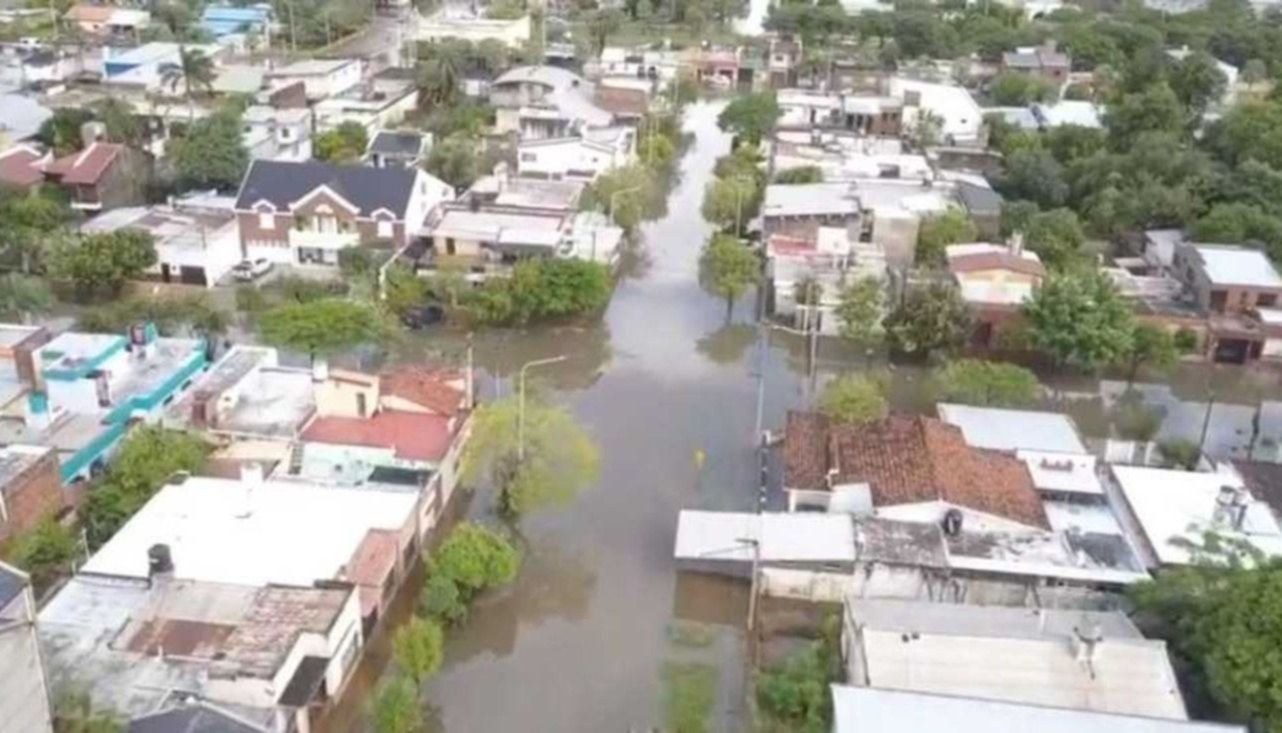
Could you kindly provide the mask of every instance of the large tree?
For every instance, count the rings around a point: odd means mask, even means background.
[[[179,63],[165,65],[160,70],[162,86],[169,88],[171,92],[176,92],[180,85],[188,105],[191,119],[195,120],[195,111],[193,94],[197,91],[210,91],[217,74],[212,58],[199,49],[179,47]]]
[[[915,254],[915,262],[920,265],[944,265],[946,248],[951,245],[976,241],[977,229],[970,217],[961,208],[950,208],[942,213],[929,216],[922,220],[919,231]]]
[[[933,375],[934,394],[938,400],[980,406],[1003,407],[1026,407],[1036,403],[1040,396],[1042,387],[1035,374],[1025,368],[1012,364],[971,359],[962,359],[951,362],[940,369]]]
[[[427,579],[420,598],[420,611],[430,618],[437,619],[446,624],[456,624],[465,619],[470,605],[481,592],[512,582],[521,566],[521,555],[504,534],[471,522],[463,522],[455,527],[437,549],[424,559]]]
[[[754,179],[746,176],[717,177],[708,184],[700,212],[706,220],[718,226],[721,230],[738,236],[743,234],[743,229],[756,215],[761,193]]]
[[[879,279],[869,276],[854,281],[844,286],[840,293],[835,313],[839,321],[841,335],[861,348],[870,349],[884,338],[884,329],[882,323],[884,316],[885,286]]]
[[[1127,386],[1132,385],[1141,367],[1146,366],[1161,370],[1169,369],[1178,361],[1179,353],[1173,333],[1167,329],[1147,324],[1137,324],[1133,330],[1127,347],[1123,353],[1121,362],[1126,371]]]
[[[36,272],[42,263],[42,257],[56,238],[55,234],[71,219],[72,214],[67,204],[51,195],[38,194],[8,193],[0,191],[0,221],[5,222],[0,228],[0,251],[9,266],[18,268],[25,274]]]
[[[1218,101],[1223,94],[1227,83],[1226,75],[1221,71],[1215,58],[1204,51],[1194,51],[1173,64],[1169,74],[1169,82],[1178,99],[1188,108],[1199,114],[1206,110],[1208,106]]]
[[[1191,671],[1185,677],[1204,691],[1233,719],[1250,723],[1253,730],[1282,730],[1282,657],[1275,652],[1282,644],[1282,615],[1276,611],[1282,604],[1282,566],[1275,560],[1265,562],[1226,538],[1209,535],[1202,543],[1200,564],[1163,570],[1154,580],[1132,585],[1131,593],[1140,625],[1148,635],[1168,640],[1176,654]]]
[[[760,261],[756,254],[747,246],[734,237],[716,233],[705,246],[700,261],[700,281],[706,291],[713,295],[726,299],[726,314],[727,322],[732,317],[735,302],[752,286],[758,282],[760,277]]]
[[[1085,234],[1074,211],[1064,208],[1034,214],[1030,219],[1024,232],[1025,244],[1030,251],[1037,253],[1046,266],[1054,270],[1064,269],[1080,259],[1082,247],[1085,243]]]
[[[735,135],[741,143],[757,146],[772,133],[782,112],[773,92],[753,92],[736,97],[719,113],[718,124],[721,129]]]
[[[869,422],[885,417],[889,408],[882,385],[865,375],[857,374],[849,374],[834,379],[825,386],[819,401],[819,411],[838,423],[855,424]]]
[[[387,319],[366,304],[338,298],[326,298],[306,303],[293,302],[280,305],[262,314],[259,320],[260,335],[264,341],[275,346],[306,354],[311,360],[361,345],[381,341],[389,335],[390,327]]]
[[[473,419],[473,430],[463,458],[463,477],[470,484],[488,483],[498,491],[499,510],[509,517],[519,517],[539,508],[568,504],[582,491],[596,483],[599,475],[599,453],[596,444],[568,410],[547,403],[536,395],[526,395],[523,418],[519,396],[486,403],[478,409]]]
[[[963,345],[970,331],[971,323],[969,311],[957,290],[949,284],[936,283],[925,287],[910,290],[899,306],[892,310],[885,320],[885,326],[893,347],[904,354],[925,358],[936,352],[950,352]]]
[[[156,252],[151,235],[144,232],[121,230],[115,232],[60,238],[48,255],[48,271],[53,278],[71,282],[81,298],[101,293],[116,295],[127,280],[136,277],[156,263]]]
[[[438,671],[444,656],[444,635],[441,625],[435,621],[415,616],[395,631],[392,644],[393,654],[399,667],[416,685],[420,685]]]
[[[214,188],[230,191],[240,185],[249,163],[249,154],[243,140],[239,108],[227,108],[191,124],[185,134],[169,143],[169,152],[181,185],[193,188]]]
[[[350,121],[342,123],[335,128],[320,134],[314,139],[314,157],[318,160],[339,163],[351,163],[359,161],[363,156],[368,145],[368,136],[365,126],[357,122]]]
[[[1059,368],[1071,364],[1090,370],[1119,361],[1128,352],[1133,332],[1133,315],[1129,304],[1123,299],[1110,279],[1101,273],[1083,273],[1051,275],[1023,307],[1031,345],[1052,358]]]

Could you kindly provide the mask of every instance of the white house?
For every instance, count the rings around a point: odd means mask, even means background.
[[[628,128],[612,127],[585,130],[569,137],[523,140],[518,145],[518,173],[522,176],[555,180],[570,179],[590,182],[611,169],[627,165],[633,159],[634,131]]]
[[[304,86],[308,101],[318,101],[346,92],[359,84],[362,77],[362,62],[358,59],[308,59],[270,70],[265,77],[271,90],[302,82]]]
[[[308,108],[293,108],[279,109],[265,105],[250,105],[242,115],[243,139],[252,159],[259,159],[301,162],[312,159],[312,129],[313,111]]]
[[[947,145],[972,146],[982,142],[983,112],[968,90],[957,85],[920,81],[896,76],[889,80],[889,95],[902,101],[904,126],[910,131],[919,126],[927,115],[939,121],[939,143]]]
[[[129,207],[110,210],[87,221],[80,230],[87,233],[104,233],[122,230],[146,232],[152,236],[158,261],[146,271],[163,282],[175,282],[212,287],[228,274],[242,256],[234,213],[228,209],[222,211],[172,206]]]
[[[420,17],[414,31],[417,41],[426,42],[456,39],[468,41],[475,44],[487,40],[496,40],[512,48],[521,49],[531,37],[531,20],[528,15],[512,20],[488,19],[469,17],[452,16],[450,10],[444,10],[429,18]]]

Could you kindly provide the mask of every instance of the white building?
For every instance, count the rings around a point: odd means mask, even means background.
[[[980,407],[956,404],[941,403],[936,406],[941,420],[960,428],[968,445],[978,448],[1006,452],[1027,451],[1084,455],[1088,452],[1080,437],[1076,425],[1069,416],[1055,412]]]
[[[277,89],[297,83],[304,84],[306,96],[309,101],[319,101],[346,92],[360,84],[362,76],[362,62],[358,59],[307,59],[270,70],[265,77],[270,89]]]
[[[521,49],[531,38],[531,20],[528,15],[512,20],[502,20],[452,16],[449,10],[444,10],[429,18],[419,17],[414,33],[417,40],[421,42],[428,42],[455,39],[468,41],[475,44],[487,40],[496,40],[514,49]]]
[[[313,114],[310,108],[295,108],[279,109],[265,105],[250,105],[242,115],[243,139],[252,159],[259,159],[300,162],[310,160],[312,156],[312,128]]]
[[[594,102],[594,86],[572,71],[550,66],[520,66],[509,70],[494,81],[490,88],[490,101],[496,108],[496,132],[501,134],[514,132],[519,133],[521,139],[542,139],[563,137],[586,128],[611,126],[614,122],[614,116]]]
[[[939,143],[947,145],[971,146],[981,144],[983,137],[983,112],[966,88],[954,85],[914,80],[896,76],[889,80],[889,95],[902,101],[904,126],[909,130],[916,129],[927,113],[939,121]]]
[[[1282,555],[1282,526],[1268,505],[1254,497],[1235,472],[1199,472],[1132,466],[1112,465],[1111,472],[1124,514],[1130,518],[1128,525],[1135,528],[1135,542],[1149,568],[1192,564],[1200,559],[1209,534],[1219,538],[1229,551],[1242,554],[1233,544],[1238,543],[1267,557]]]
[[[124,230],[145,232],[152,235],[158,261],[145,272],[165,283],[174,282],[212,287],[225,277],[242,257],[238,230],[234,214],[230,209],[218,210],[185,207],[175,201],[175,205],[166,206],[117,208],[90,219],[80,229],[86,233],[104,233]]]
[[[553,180],[569,179],[590,182],[609,170],[628,165],[634,158],[634,131],[628,128],[611,127],[586,129],[577,134],[566,137],[523,140],[518,143],[517,169],[520,176]]]
[[[152,42],[140,46],[123,49],[105,47],[103,61],[103,83],[139,87],[150,92],[161,92],[171,95],[181,94],[181,83],[178,89],[167,88],[163,82],[166,69],[179,65],[182,49],[190,53],[200,53],[211,58],[217,58],[221,51],[218,45],[190,45],[180,48],[179,44],[168,42]]]

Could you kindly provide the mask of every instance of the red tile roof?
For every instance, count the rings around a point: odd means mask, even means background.
[[[1043,506],[1026,466],[1014,457],[968,446],[960,429],[933,418],[896,416],[860,426],[831,425],[827,419],[813,413],[789,413],[785,439],[785,486],[800,489],[825,489],[829,469],[835,469],[833,483],[869,483],[874,506],[888,506],[938,500],[1041,528],[1050,528]]]
[[[644,116],[649,106],[648,96],[643,90],[602,85],[598,85],[595,94],[595,103],[601,108],[617,116],[632,116],[637,117]]]
[[[954,273],[975,272],[993,270],[1006,270],[1041,277],[1045,277],[1045,269],[1040,261],[1018,256],[1010,253],[990,252],[985,252],[956,256],[948,258],[948,264],[950,271]]]
[[[124,149],[124,145],[112,143],[96,142],[83,150],[57,159],[48,165],[45,170],[47,174],[59,177],[61,182],[66,184],[87,185],[96,184],[112,163]]]
[[[303,431],[302,440],[306,442],[361,446],[393,449],[397,457],[410,460],[437,461],[444,458],[450,447],[453,436],[450,426],[451,419],[440,415],[390,410],[383,410],[368,418],[318,417]]]
[[[359,593],[363,616],[367,616],[379,607],[383,594],[383,585],[389,575],[394,571],[400,550],[397,533],[390,530],[371,529],[367,533],[349,561],[345,579],[359,586]]]
[[[457,415],[463,407],[465,391],[457,386],[465,379],[459,371],[412,365],[401,365],[384,371],[380,376],[380,391],[385,395],[391,395],[405,400],[437,414],[449,416]]]
[[[0,183],[12,186],[25,187],[33,186],[43,181],[43,173],[38,163],[44,156],[29,147],[16,147],[0,154]]]

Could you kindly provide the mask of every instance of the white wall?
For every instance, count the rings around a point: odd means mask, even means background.
[[[0,621],[0,713],[0,731],[7,733],[47,733],[52,730],[48,693],[39,651],[34,622],[24,621]]]
[[[189,246],[171,246],[161,242],[156,244],[157,264],[148,270],[152,273],[160,273],[160,265],[167,264],[174,270],[172,277],[176,280],[179,276],[176,271],[180,266],[201,267],[205,269],[208,285],[212,288],[216,281],[228,273],[241,259],[241,253],[238,229],[234,222],[227,226],[206,232],[206,246],[200,249]]]
[[[558,143],[523,146],[518,149],[518,172],[523,175],[537,175],[551,178],[568,177],[570,171],[578,172],[573,178],[592,180],[614,167],[627,164],[627,152],[603,150],[599,147],[585,144],[576,139]],[[586,178],[581,174],[589,170],[592,174]]]
[[[455,199],[454,191],[447,183],[418,170],[413,190],[406,211],[406,217],[407,237],[414,235],[422,225],[429,212],[442,202]]]
[[[937,524],[942,521],[946,512],[952,509],[960,511],[963,516],[963,527],[966,531],[985,532],[1029,532],[1037,529],[1022,523],[942,501],[932,501],[876,508],[878,518],[910,522]]]

